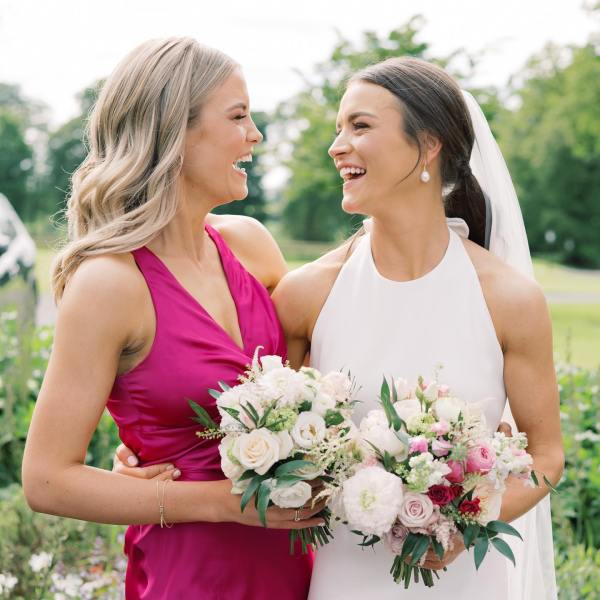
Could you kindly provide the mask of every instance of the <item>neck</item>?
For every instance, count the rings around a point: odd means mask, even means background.
[[[381,275],[389,279],[399,281],[410,281],[421,277],[437,266],[443,258],[449,243],[449,235],[443,205],[441,201],[441,189],[439,195],[432,193],[428,196],[387,203],[392,209],[373,215],[371,244],[374,262]]]
[[[211,206],[196,199],[192,202],[184,191],[179,200],[179,208],[175,216],[148,245],[151,250],[160,256],[174,258],[188,258],[199,262],[206,256],[207,248],[207,242],[204,229],[207,216],[210,211]]]

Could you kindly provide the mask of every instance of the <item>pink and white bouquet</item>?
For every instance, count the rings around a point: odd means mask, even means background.
[[[430,546],[440,558],[453,547],[453,538],[461,533],[466,549],[474,547],[475,566],[479,567],[491,545],[514,563],[514,556],[510,547],[498,534],[521,536],[513,527],[498,519],[506,480],[512,474],[530,485],[538,484],[532,465],[532,457],[526,452],[527,438],[522,432],[510,438],[499,432],[490,433],[481,409],[452,395],[448,387],[434,382],[426,385],[420,377],[417,387],[411,388],[403,378],[389,383],[384,379],[380,396],[382,408],[370,411],[359,426],[365,458],[342,486],[342,517],[354,532],[363,536],[362,546],[369,546],[381,541],[395,555],[391,571],[394,580],[408,587],[412,577],[417,583],[420,575],[426,586],[431,587],[437,572],[420,567]]]
[[[239,385],[230,387],[221,382],[221,390],[209,390],[215,400],[222,420],[216,424],[204,409],[194,402],[189,402],[197,415],[197,419],[206,429],[197,434],[204,438],[221,438],[219,449],[223,474],[233,482],[232,493],[241,494],[241,511],[253,499],[262,522],[266,527],[266,510],[271,505],[298,509],[307,505],[313,495],[313,488],[309,482],[318,478],[330,485],[340,485],[346,471],[339,467],[351,458],[356,463],[358,444],[352,437],[353,383],[349,376],[336,371],[323,375],[315,369],[304,367],[297,371],[284,364],[280,356],[262,356],[259,360],[257,351],[251,366],[240,378]],[[300,539],[304,553],[308,544],[326,544],[332,536],[329,527],[329,512],[326,508],[321,514],[326,522],[324,526],[290,531],[292,550],[296,540]]]

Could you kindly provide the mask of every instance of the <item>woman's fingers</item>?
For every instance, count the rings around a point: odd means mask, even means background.
[[[123,475],[145,479],[168,480],[173,480],[179,478],[181,474],[179,470],[169,463],[159,464],[142,467],[129,467],[120,462],[114,462],[113,471]]]
[[[135,467],[138,465],[139,461],[137,457],[128,447],[121,443],[116,450],[116,456],[119,460],[124,465],[131,467]]]
[[[502,433],[506,436],[508,437],[512,437],[513,435],[512,429],[509,423],[503,421],[499,424],[498,428],[498,432]]]

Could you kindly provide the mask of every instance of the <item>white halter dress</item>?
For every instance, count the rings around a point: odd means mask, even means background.
[[[415,384],[419,375],[430,381],[438,372],[438,381],[450,386],[454,394],[468,402],[478,402],[483,409],[490,430],[496,430],[507,402],[503,378],[503,356],[475,269],[459,236],[450,229],[449,245],[440,263],[421,278],[404,282],[391,281],[379,275],[372,256],[370,233],[366,233],[339,273],[315,325],[311,347],[311,365],[323,372],[334,370],[349,370],[359,386],[356,423],[369,411],[379,407],[377,396],[384,376],[402,377]],[[496,551],[489,553],[479,571],[475,569],[472,552],[463,552],[440,576],[432,589],[413,583],[408,590],[394,582],[389,572],[394,557],[382,544],[363,549],[356,544],[361,539],[343,526],[337,526],[334,541],[317,551],[308,600],[396,600],[400,598],[420,599],[503,600],[510,598],[516,575],[513,565]],[[528,600],[546,597],[533,591]],[[517,549],[512,539],[507,539],[513,548]]]

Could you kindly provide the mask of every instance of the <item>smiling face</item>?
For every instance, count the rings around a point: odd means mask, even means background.
[[[345,212],[371,215],[380,206],[389,205],[390,199],[404,193],[409,193],[422,184],[419,179],[422,168],[419,167],[419,147],[405,135],[403,117],[398,101],[393,94],[381,86],[361,81],[357,81],[350,84],[341,101],[336,127],[337,136],[329,151],[344,182],[342,206]]]
[[[240,69],[235,69],[225,82],[212,93],[202,107],[198,121],[189,128],[186,135],[182,172],[182,179],[186,198],[200,198],[212,208],[236,200],[244,199],[248,193],[246,173],[239,163],[252,160],[252,147],[264,138],[250,117],[248,92],[245,81]]]

